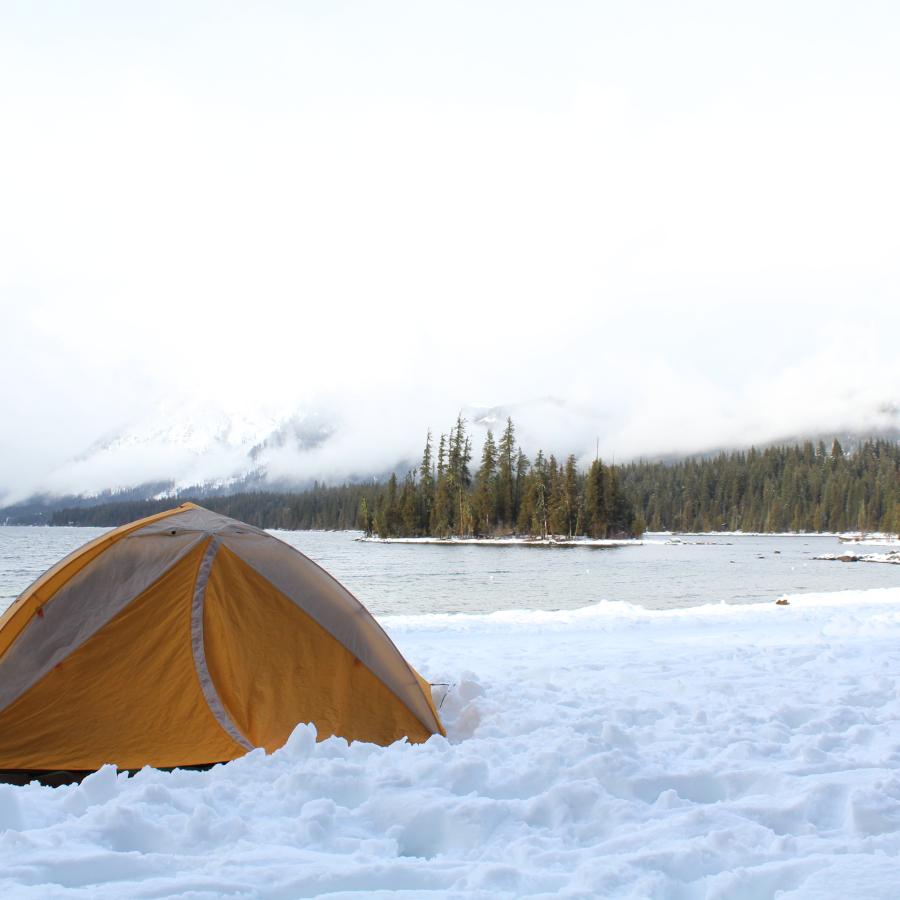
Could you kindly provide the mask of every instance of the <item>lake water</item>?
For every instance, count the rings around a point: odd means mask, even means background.
[[[648,535],[649,544],[608,549],[544,547],[382,544],[356,541],[352,532],[277,532],[272,532],[317,561],[341,581],[376,615],[448,612],[488,612],[504,609],[561,609],[582,607],[602,600],[625,601],[657,610],[705,604],[771,602],[782,594],[900,586],[900,566],[813,560],[815,555],[838,552],[842,545],[837,538],[824,536],[674,536],[682,543],[667,543],[669,536]],[[93,528],[0,526],[0,612],[42,572],[71,551],[105,531]]]

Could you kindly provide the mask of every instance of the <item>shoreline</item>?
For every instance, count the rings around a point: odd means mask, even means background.
[[[504,538],[462,538],[458,537],[440,538],[436,537],[394,538],[383,538],[372,536],[355,537],[355,542],[385,544],[418,544],[427,545],[510,546],[567,547],[581,547],[610,548],[626,546],[639,546],[648,542],[642,539],[566,539],[510,537]],[[665,543],[657,541],[652,543]]]
[[[824,554],[814,557],[815,560],[830,561],[837,561],[845,563],[852,563],[861,562],[900,565],[900,550],[893,550],[883,553],[874,553],[862,554],[847,552],[840,554]]]
[[[900,548],[900,535],[881,532],[850,532],[810,531],[788,532],[704,531],[699,532],[679,531],[647,531],[642,538],[626,539],[549,539],[508,537],[504,538],[439,538],[435,537],[419,538],[396,538],[356,537],[354,541],[380,543],[430,543],[437,544],[460,543],[495,545],[505,542],[511,544],[549,544],[567,546],[611,546],[667,543],[657,538],[704,537],[751,537],[836,538],[846,544],[894,547]],[[48,523],[34,524],[14,524],[2,522],[0,528],[81,528],[105,531],[119,526],[113,525],[94,525],[76,524],[56,525]],[[264,531],[277,532],[299,533],[303,532],[361,534],[358,528],[309,528],[293,529],[266,527]]]
[[[732,531],[710,532],[664,532],[645,532],[641,538],[612,538],[606,539],[538,537],[458,537],[397,537],[361,536],[353,539],[358,542],[384,544],[414,544],[448,546],[496,546],[565,547],[608,548],[650,545],[721,545],[723,542],[687,540],[683,538],[718,538],[741,537],[780,538],[836,538],[844,544],[900,547],[900,538],[885,533],[835,532],[750,532]]]

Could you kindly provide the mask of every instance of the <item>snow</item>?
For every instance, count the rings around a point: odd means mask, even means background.
[[[130,779],[107,766],[76,787],[0,786],[0,894],[5,897],[266,897],[385,897],[404,890],[411,896],[758,898],[895,897],[900,858],[900,587],[878,590],[789,596],[789,605],[718,605],[660,612],[609,602],[574,611],[388,617],[381,621],[412,663],[433,682],[451,682],[442,711],[449,735],[415,747],[402,743],[385,748],[330,739],[316,744],[312,728],[300,725],[285,748],[269,756],[260,751],[206,772],[142,772]]]
[[[580,538],[568,539],[560,537],[534,538],[517,536],[500,538],[496,537],[470,538],[453,536],[445,538],[429,537],[394,537],[362,536],[354,539],[361,542],[376,543],[503,546],[546,546],[616,547],[632,545],[663,544],[707,544],[712,542],[706,541],[688,540],[688,538],[763,537],[838,537],[843,542],[849,544],[867,544],[900,548],[900,538],[888,534],[874,533],[863,536],[859,533],[815,532],[745,532],[739,531],[682,532],[675,533],[670,531],[647,532],[639,539],[598,539]]]
[[[672,543],[660,541],[647,541],[640,539],[601,539],[579,538],[574,539],[558,538],[504,537],[470,538],[453,536],[448,538],[426,537],[395,537],[385,538],[374,536],[364,536],[354,539],[360,542],[376,543],[458,545],[503,546],[530,546],[551,547],[555,546],[574,547],[618,547],[632,545],[641,545],[645,543]]]
[[[872,562],[877,563],[900,564],[900,550],[895,550],[885,553],[880,553],[858,554],[847,552],[836,554],[823,554],[813,557],[817,560],[826,560],[846,562]]]
[[[136,418],[96,441],[75,457],[65,460],[31,484],[8,485],[4,503],[11,504],[37,493],[96,497],[108,491],[116,493],[160,482],[173,485],[154,494],[159,500],[178,495],[180,491],[202,485],[209,491],[231,486],[247,478],[264,477],[285,454],[295,461],[314,444],[326,439],[334,429],[330,423],[314,411],[286,403],[269,402],[260,404],[258,397],[247,407],[184,398],[146,407]],[[299,477],[296,467],[290,474]]]
[[[900,548],[900,536],[887,533],[874,532],[865,534],[859,533],[850,533],[839,535],[843,543],[854,545],[863,545],[884,546],[896,548]]]
[[[837,537],[843,542],[854,544],[868,544],[892,546],[900,545],[900,535],[882,532],[849,532],[815,531],[759,532],[735,530],[734,531],[722,530],[720,531],[692,532],[674,532],[670,531],[648,532],[646,534],[661,535],[715,536],[774,537],[808,537],[812,536],[829,537]]]

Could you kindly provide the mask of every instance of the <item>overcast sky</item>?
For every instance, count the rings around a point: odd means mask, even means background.
[[[298,409],[326,413],[343,435],[314,459],[284,464],[336,477],[418,451],[425,428],[444,429],[462,406],[499,405],[520,415],[525,433],[551,450],[587,452],[599,435],[602,452],[620,457],[746,444],[798,433],[896,424],[900,389],[900,8],[894,2],[780,3],[233,3],[5,2],[0,5],[0,494],[102,487],[103,472],[80,484],[71,463],[98,440],[142,423],[239,413],[252,419]],[[162,466],[145,455],[119,458],[121,483],[158,475]]]

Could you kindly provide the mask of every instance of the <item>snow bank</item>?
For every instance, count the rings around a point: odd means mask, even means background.
[[[640,539],[540,538],[513,537],[499,538],[469,538],[452,536],[447,538],[429,537],[399,537],[383,538],[375,536],[365,536],[354,539],[359,542],[389,544],[427,544],[447,546],[460,545],[493,546],[531,546],[550,547],[557,546],[572,547],[576,546],[587,547],[616,547],[649,543],[665,543],[657,541],[647,541]]]
[[[823,554],[815,556],[814,559],[819,560],[823,560],[847,562],[868,562],[894,564],[900,564],[900,550],[894,550],[886,553],[880,553],[858,554],[847,552],[839,554]]]
[[[841,537],[841,533],[824,531],[803,531],[767,532],[732,530],[719,530],[717,531],[683,532],[662,531],[658,532],[645,532],[645,534],[656,535],[683,535],[687,536],[718,537],[728,536],[737,537],[761,537],[765,538],[774,537]]]
[[[0,891],[4,897],[302,897],[324,895],[379,897],[398,891],[421,896],[758,898],[895,897],[900,858],[900,588],[789,597],[789,606],[711,606],[660,612],[610,602],[571,612],[520,612],[385,618],[383,623],[412,662],[431,680],[454,683],[442,707],[449,738],[384,748],[332,739],[316,744],[311,727],[299,726],[286,747],[269,757],[260,752],[204,773],[143,771],[130,780],[107,767],[78,785],[58,789],[0,786]]]
[[[874,532],[865,534],[859,533],[847,533],[839,535],[841,541],[848,544],[883,546],[900,548],[900,535],[895,535],[888,533]]]

